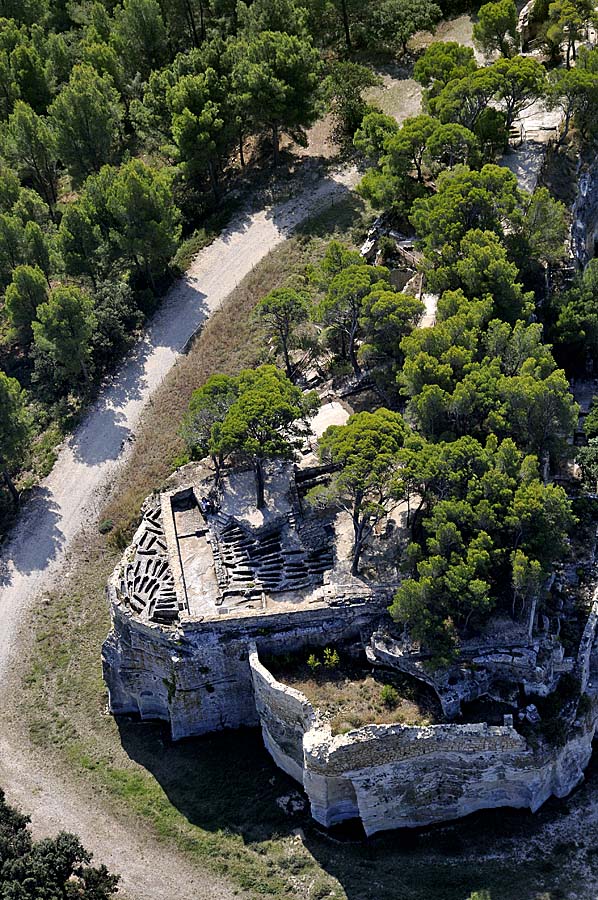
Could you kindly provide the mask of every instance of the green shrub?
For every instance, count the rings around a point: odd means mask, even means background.
[[[173,470],[183,466],[190,462],[190,457],[189,453],[185,451],[173,457],[172,462],[172,466]]]
[[[131,542],[134,531],[134,527],[138,523],[131,522],[129,525],[125,524],[116,526],[110,533],[109,544],[118,550],[125,550]]]
[[[325,667],[329,669],[333,669],[337,667],[340,662],[340,658],[337,650],[329,647],[325,647],[323,655],[324,655],[324,663]]]
[[[393,257],[397,251],[396,243],[394,239],[388,235],[384,235],[379,239],[377,248],[382,257],[383,263]]]
[[[317,668],[321,666],[321,663],[314,653],[311,653],[307,660],[307,664],[313,673],[318,669]]]
[[[112,519],[105,519],[100,522],[98,527],[99,533],[103,535],[107,534],[113,530],[114,524]]]
[[[398,691],[391,685],[387,684],[382,687],[381,694],[381,699],[385,706],[390,709],[394,709],[398,705],[400,697]]]

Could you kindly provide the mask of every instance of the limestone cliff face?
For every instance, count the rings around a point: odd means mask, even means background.
[[[506,807],[538,809],[550,796],[564,797],[581,781],[592,752],[593,727],[583,731],[560,750],[536,754],[527,747],[525,740],[512,729],[482,725],[433,727],[426,729],[413,729],[406,726],[378,727],[353,732],[331,741],[324,735],[309,734],[305,742],[305,785],[311,801],[314,817],[327,826],[346,818],[346,803],[336,804],[340,783],[344,780],[350,784],[355,797],[355,815],[360,816],[367,834],[389,828],[421,826],[462,817],[480,809]]]
[[[167,634],[137,621],[129,621],[117,613],[113,618],[114,626],[103,647],[104,676],[109,687],[109,706],[114,714],[137,713],[143,718],[159,718],[170,722],[172,736],[175,741],[189,735],[206,733],[228,727],[234,728],[258,723],[250,684],[247,648],[244,642],[228,641],[216,632]]]
[[[341,607],[305,609],[278,615],[257,614],[219,619],[207,622],[181,619],[176,628],[164,628],[156,624],[140,621],[118,599],[114,582],[109,587],[113,628],[104,643],[102,653],[104,676],[109,692],[109,708],[115,714],[138,714],[143,718],[157,718],[169,721],[173,740],[227,728],[259,725],[259,718],[256,710],[248,648],[253,641],[263,653],[293,652],[307,645],[323,645],[359,638],[363,627],[370,629],[378,611],[372,604],[350,603]]]
[[[333,738],[331,730],[302,694],[276,681],[253,651],[250,656],[256,705],[266,746],[278,765],[303,784],[310,801],[313,817],[327,827],[359,816],[368,835],[383,829],[421,826],[458,818],[483,808],[524,807],[536,811],[550,796],[566,796],[580,781],[591,756],[595,722],[580,725],[564,747],[533,751],[514,728],[481,724],[416,727],[396,725],[367,726]]]

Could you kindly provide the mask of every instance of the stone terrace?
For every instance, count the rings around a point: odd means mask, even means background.
[[[257,614],[290,611],[337,600],[345,594],[367,597],[371,592],[367,584],[348,575],[347,561],[339,558],[335,521],[310,513],[300,496],[320,474],[304,470],[297,473],[292,463],[272,463],[266,470],[266,505],[262,511],[255,508],[254,472],[235,469],[224,475],[217,492],[212,478],[191,478],[191,483],[146,502],[141,524],[115,581],[119,599],[137,618],[162,625],[174,625],[183,620],[213,619],[240,612]]]

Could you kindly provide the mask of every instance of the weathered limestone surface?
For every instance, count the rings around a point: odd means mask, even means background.
[[[367,834],[388,828],[420,826],[464,816],[478,809],[505,806],[537,809],[550,795],[564,796],[578,783],[589,760],[598,714],[598,590],[575,658],[564,659],[559,639],[544,628],[531,643],[526,635],[510,634],[510,642],[497,643],[483,639],[464,645],[460,660],[448,671],[429,673],[425,657],[404,636],[398,641],[388,630],[386,586],[375,589],[342,571],[328,531],[321,542],[317,532],[328,527],[325,522],[304,520],[298,504],[257,530],[242,525],[224,509],[231,498],[222,498],[220,512],[209,512],[195,495],[177,489],[145,503],[142,524],[107,586],[113,625],[103,647],[103,665],[111,712],[169,721],[173,740],[226,728],[260,725],[266,747],[278,765],[306,788],[314,818],[326,826],[359,816]],[[587,702],[580,708],[573,697],[560,716],[569,738],[560,749],[541,740],[535,749],[511,726],[445,724],[426,727],[371,725],[334,737],[326,719],[301,693],[277,681],[259,658],[348,643],[365,648],[371,663],[405,672],[435,688],[447,718],[458,715],[462,702],[492,691],[502,681],[536,695],[553,691],[564,671],[574,672]]]
[[[598,589],[597,589],[580,643],[576,663],[576,673],[579,678],[581,691],[585,692],[588,688],[590,682],[593,654],[598,626]]]
[[[346,810],[331,802],[327,782],[331,778],[336,795],[340,777],[350,782],[356,798],[355,814],[360,817],[368,835],[382,829],[419,826],[461,817],[480,809],[502,807],[528,807],[534,812],[552,795],[564,797],[581,781],[592,752],[593,727],[572,740],[561,750],[538,756],[528,749],[525,740],[511,728],[489,726],[484,723],[471,726],[433,726],[428,729],[414,729],[408,726],[376,726],[330,740],[324,735],[308,734],[305,744],[305,786],[310,798],[313,816],[327,826],[346,818]]]
[[[595,244],[598,234],[598,165],[596,161],[579,175],[577,195],[572,208],[571,244],[572,254],[581,268],[585,267],[595,254]]]
[[[530,645],[504,644],[463,646],[458,662],[450,668],[442,671],[431,671],[426,666],[427,657],[415,651],[382,630],[373,633],[366,649],[366,656],[372,664],[381,664],[405,673],[430,686],[438,696],[444,715],[451,720],[460,714],[462,704],[491,692],[496,683],[521,684],[526,695],[546,696],[556,687],[560,673],[572,670],[578,663],[572,658],[564,659],[562,644],[551,635],[544,635]],[[596,624],[596,613],[594,619],[590,618],[582,644],[590,653]],[[593,630],[588,628],[594,620]]]
[[[181,621],[176,629],[167,630],[141,621],[112,597],[113,627],[103,646],[104,677],[109,689],[109,707],[114,714],[136,713],[143,718],[160,718],[170,722],[173,739],[229,728],[257,725],[259,721],[255,705],[248,647],[253,640],[263,653],[292,652],[306,645],[324,645],[357,638],[376,613],[376,607],[359,603],[332,608],[305,609],[278,615],[254,614],[205,622]]]
[[[305,696],[298,691],[279,682],[273,676],[261,663],[254,646],[250,654],[250,661],[256,710],[261,724],[265,745],[279,767],[301,783],[303,782],[304,751],[303,746],[304,736],[316,723],[316,714]]]
[[[538,809],[551,795],[566,796],[579,782],[590,759],[595,723],[581,725],[563,748],[548,748],[534,752],[515,728],[481,724],[419,727],[372,725],[333,738],[329,725],[323,721],[303,695],[277,681],[260,663],[256,649],[250,653],[255,699],[266,745],[278,765],[303,784],[310,800],[313,817],[327,827],[352,817],[360,817],[367,834],[389,828],[421,826],[461,817],[480,809],[505,806]]]

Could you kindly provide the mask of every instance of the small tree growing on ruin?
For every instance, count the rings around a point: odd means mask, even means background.
[[[352,557],[352,574],[357,576],[363,551],[377,524],[387,516],[393,495],[394,481],[393,476],[397,468],[397,455],[404,442],[407,430],[401,414],[382,408],[374,412],[363,412],[352,415],[344,426],[330,426],[319,441],[319,452],[321,460],[339,467],[328,485],[316,488],[308,495],[311,502],[318,505],[337,505],[347,510],[352,519],[354,534]]]
[[[517,548],[512,555],[513,619],[515,615],[515,608],[516,602],[519,598],[524,610],[527,606],[529,611],[528,624],[528,640],[532,640],[534,622],[536,609],[542,586],[543,578],[542,566],[539,561],[530,558],[521,550]]]
[[[238,395],[230,407],[222,423],[217,450],[225,454],[236,453],[248,459],[254,468],[256,482],[257,508],[265,506],[263,465],[265,460],[275,458],[292,459],[294,452],[308,433],[306,420],[317,408],[319,401],[314,391],[305,395],[281,372],[273,365],[263,365],[256,369],[242,371],[237,379]]]
[[[294,371],[290,357],[291,344],[293,333],[297,327],[308,319],[308,302],[305,295],[294,289],[284,287],[273,290],[260,301],[256,310],[257,316],[265,326],[269,337],[274,339],[283,355],[287,377],[293,381]]]
[[[188,409],[181,426],[181,435],[192,458],[201,459],[210,456],[214,466],[216,478],[218,481],[224,460],[220,438],[221,426],[232,404],[238,396],[237,378],[222,374],[216,374],[209,377],[205,383],[193,392]]]

